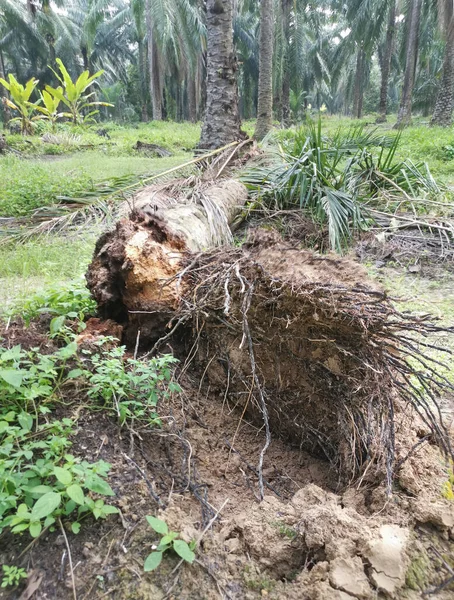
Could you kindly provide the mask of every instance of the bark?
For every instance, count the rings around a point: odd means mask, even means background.
[[[189,121],[193,123],[197,122],[197,99],[196,78],[196,74],[189,74],[187,80],[187,87],[188,109],[188,115]]]
[[[261,0],[260,29],[259,79],[258,84],[258,97],[257,120],[255,132],[255,138],[259,140],[263,139],[272,128],[273,87],[272,80],[273,55],[274,41],[274,14],[273,12],[274,0]]]
[[[153,25],[151,8],[151,4],[150,0],[146,0],[146,24],[147,34],[148,56],[149,76],[150,94],[152,101],[153,120],[162,121],[162,89],[157,45],[153,29]]]
[[[286,48],[284,63],[281,104],[282,108],[282,120],[285,125],[290,125],[290,58],[289,54],[290,42],[290,20],[292,0],[282,0],[283,18],[283,24]]]
[[[115,230],[103,235],[97,243],[95,254],[87,275],[88,285],[98,303],[102,315],[126,323],[135,333],[139,327],[144,335],[156,340],[163,334],[170,315],[178,306],[184,290],[177,278],[163,287],[164,280],[172,278],[181,271],[187,252],[199,252],[206,249],[231,243],[232,239],[229,225],[241,211],[247,199],[247,191],[244,185],[235,180],[228,180],[205,189],[199,203],[189,200],[178,202],[160,192],[153,186],[144,189],[135,196],[131,216],[120,220]],[[145,320],[143,311],[147,312]]]
[[[89,59],[88,54],[88,49],[86,45],[82,46],[81,51],[83,62],[83,64],[84,70],[88,70],[90,71]]]
[[[419,30],[422,4],[422,0],[412,0],[410,11],[410,20],[408,25],[406,51],[406,62],[404,80],[401,100],[397,120],[394,128],[400,128],[410,124],[411,120],[412,98],[414,83],[419,41]]]
[[[233,42],[233,5],[232,0],[207,0],[207,95],[204,119],[199,147],[205,149],[215,149],[241,138],[237,82],[236,78],[237,66]]]
[[[394,47],[396,24],[396,0],[391,0],[389,11],[385,48],[383,56],[380,62],[381,72],[381,82],[379,108],[378,111],[380,113],[376,123],[386,122],[388,95],[389,79],[392,55]]]
[[[148,116],[147,97],[147,88],[146,65],[146,57],[144,43],[143,39],[140,38],[138,42],[138,72],[140,93],[141,109],[141,118],[142,122],[148,122],[149,118]]]
[[[10,111],[7,105],[2,100],[8,98],[8,93],[6,89],[0,84],[0,108],[2,112],[3,129],[7,130],[7,125],[11,117]],[[7,80],[6,79],[6,75],[5,71],[3,55],[0,50],[0,78]]]
[[[362,47],[359,47],[357,54],[355,77],[354,93],[353,106],[353,118],[361,118],[364,88],[364,75],[365,57],[365,53]]]
[[[454,97],[454,20],[450,21],[446,42],[443,66],[442,77],[433,116],[431,121],[431,125],[437,125],[447,127],[451,125]]]

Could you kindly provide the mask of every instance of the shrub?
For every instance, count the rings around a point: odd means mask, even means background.
[[[50,403],[58,399],[58,391],[64,380],[72,377],[71,372],[65,377],[65,365],[75,354],[77,347],[75,343],[71,343],[52,355],[44,356],[33,350],[26,352],[19,346],[8,349],[0,349],[0,532],[8,527],[14,533],[28,531],[33,538],[39,536],[44,528],[54,526],[56,520],[64,516],[71,519],[73,532],[77,533],[80,528],[80,520],[90,512],[95,518],[104,518],[109,514],[118,512],[116,508],[105,504],[103,499],[92,499],[91,493],[106,496],[115,495],[105,479],[111,466],[102,461],[91,464],[66,453],[71,444],[69,437],[74,429],[74,423],[69,419],[55,420],[49,419]]]

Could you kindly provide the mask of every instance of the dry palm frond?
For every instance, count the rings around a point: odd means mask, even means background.
[[[200,156],[154,175],[137,177],[133,175],[118,177],[97,184],[91,189],[73,197],[65,196],[57,196],[58,204],[40,209],[28,218],[12,219],[5,222],[6,228],[0,230],[3,243],[13,240],[22,241],[30,237],[70,230],[74,233],[81,231],[85,232],[87,228],[113,222],[122,204],[142,187],[153,182],[166,183],[174,186],[174,182],[171,178],[177,172],[187,173],[187,179],[179,179],[180,190],[186,187],[190,187],[193,182],[194,169],[197,165],[218,155],[224,156],[225,152],[238,145],[236,141],[224,147]]]

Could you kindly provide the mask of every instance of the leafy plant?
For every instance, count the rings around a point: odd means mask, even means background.
[[[94,107],[99,106],[113,106],[111,103],[95,101],[91,100],[96,92],[86,93],[87,89],[105,72],[101,70],[91,76],[88,70],[85,71],[73,82],[68,72],[61,59],[57,58],[56,62],[59,68],[60,74],[51,69],[62,85],[62,87],[54,88],[48,85],[44,89],[50,94],[54,101],[59,100],[68,107],[68,112],[63,112],[62,115],[71,119],[74,125],[85,123],[90,121],[94,121],[93,116],[99,112],[99,110],[90,110]]]
[[[173,551],[186,562],[192,564],[195,559],[195,555],[194,551],[196,546],[196,541],[189,544],[182,540],[178,532],[169,531],[168,527],[166,522],[153,516],[146,517],[148,523],[156,533],[162,536],[159,543],[147,557],[144,564],[144,571],[147,572],[157,569],[161,563],[164,553],[168,551]]]
[[[80,527],[80,520],[90,513],[96,518],[103,518],[117,511],[115,507],[106,505],[102,499],[92,498],[93,493],[106,496],[115,495],[105,479],[110,466],[102,461],[92,464],[82,461],[67,453],[71,443],[69,438],[74,429],[74,422],[69,419],[51,420],[49,404],[57,398],[59,388],[65,379],[64,375],[66,362],[76,353],[76,344],[72,343],[52,355],[44,356],[33,350],[26,352],[18,345],[10,349],[0,349],[0,532],[7,527],[14,533],[28,531],[32,537],[37,537],[45,527],[52,527],[60,516],[71,517],[73,531],[77,533]],[[74,376],[69,372],[66,378]]]
[[[442,147],[443,153],[443,158],[448,161],[453,160],[454,158],[454,146],[450,144]]]
[[[2,569],[4,574],[2,579],[1,588],[11,587],[15,587],[19,585],[22,579],[27,579],[28,576],[24,568],[19,568],[15,566],[2,565]]]
[[[59,106],[61,101],[59,97],[55,95],[50,94],[47,90],[43,90],[40,94],[43,105],[36,105],[36,110],[43,114],[42,115],[39,119],[48,121],[52,126],[52,130],[55,131],[56,124],[59,118],[60,118],[64,115],[58,111]],[[61,94],[63,91],[61,87],[56,89],[58,89]]]
[[[53,526],[57,519],[62,516],[71,517],[72,521],[71,526],[73,533],[78,533],[81,527],[80,520],[87,514],[92,514],[96,519],[105,518],[109,515],[118,513],[118,509],[114,506],[106,504],[103,499],[93,499],[90,494],[94,493],[105,496],[113,496],[114,493],[109,484],[104,480],[110,468],[109,464],[102,461],[93,464],[77,459],[72,454],[66,454],[58,465],[54,460],[38,459],[31,469],[32,473],[23,489],[24,493],[24,501],[18,505],[15,513],[4,519],[3,525],[11,528],[12,533],[19,533],[27,529],[32,537],[39,536],[43,528]]]
[[[4,86],[11,96],[12,100],[4,97],[3,101],[7,106],[20,115],[9,122],[19,122],[22,134],[33,134],[33,119],[32,115],[37,107],[36,103],[30,103],[30,98],[39,81],[33,77],[24,85],[20,84],[12,74],[8,75],[9,83],[4,79],[0,78],[0,83]]]
[[[20,308],[20,313],[27,326],[32,319],[44,313],[55,315],[53,322],[51,333],[54,333],[63,326],[66,319],[76,319],[83,320],[88,314],[94,314],[96,307],[96,303],[89,291],[81,281],[74,280],[64,285],[60,283],[58,287],[50,287],[41,292],[34,294],[25,302],[21,303]],[[15,312],[18,309],[14,307],[11,312]]]
[[[172,381],[172,371],[170,366],[178,361],[170,355],[164,355],[145,362],[129,358],[125,359],[125,347],[119,347],[91,356],[93,372],[85,372],[90,387],[87,394],[94,399],[102,399],[105,406],[116,413],[121,425],[128,421],[134,419],[156,425],[161,424],[156,409],[159,400],[167,397],[169,393],[181,391],[179,385]]]
[[[389,137],[366,131],[364,125],[360,124],[351,127],[346,131],[338,130],[331,138],[322,134],[321,117],[316,124],[308,118],[307,124],[296,132],[293,138],[282,143],[272,165],[250,169],[243,177],[244,181],[255,194],[258,200],[279,210],[300,208],[306,212],[320,225],[327,224],[331,247],[338,252],[348,243],[354,231],[366,228],[370,219],[367,205],[374,199],[379,199],[382,194],[413,197],[421,191],[437,195],[440,191],[426,164],[414,164],[409,161],[397,162],[394,158],[401,136]]]

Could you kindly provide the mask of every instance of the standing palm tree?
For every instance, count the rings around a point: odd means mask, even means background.
[[[148,53],[149,80],[150,88],[150,94],[152,101],[153,120],[162,121],[162,88],[160,68],[158,53],[158,48],[153,27],[153,21],[151,0],[146,0],[146,25],[147,31]]]
[[[422,0],[411,0],[408,17],[409,18],[407,30],[406,45],[406,58],[404,80],[400,105],[398,113],[397,121],[394,127],[399,128],[406,126],[411,122],[412,99],[419,42],[419,30],[422,4]]]
[[[381,72],[381,81],[379,107],[379,116],[376,123],[381,123],[386,122],[387,118],[386,119],[388,100],[388,95],[389,79],[392,55],[394,47],[396,24],[396,0],[391,0],[390,3],[388,17],[388,21],[384,51],[382,59],[380,62]]]
[[[272,123],[273,90],[272,77],[273,55],[274,38],[273,34],[274,28],[273,0],[261,0],[260,29],[259,71],[258,94],[258,110],[256,127],[255,132],[255,139],[262,140],[271,129]]]
[[[206,0],[207,16],[207,94],[205,114],[199,148],[212,149],[218,148],[241,137],[238,103],[238,91],[236,77],[237,66],[233,43],[233,0]]]
[[[442,22],[442,29],[446,41],[443,65],[442,76],[434,112],[431,123],[433,125],[438,125],[446,127],[450,125],[452,116],[454,97],[454,22],[453,5],[452,0],[444,0],[442,13],[439,17]]]

